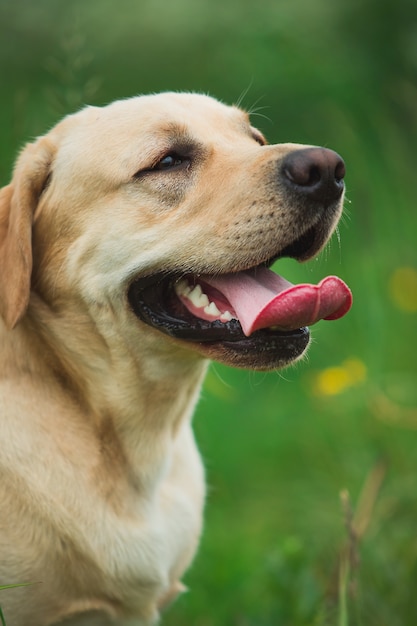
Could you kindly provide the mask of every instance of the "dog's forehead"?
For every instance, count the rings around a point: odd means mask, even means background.
[[[211,97],[199,94],[185,93],[163,93],[158,95],[144,96],[113,103],[105,109],[105,115],[114,116],[128,120],[133,124],[145,125],[149,127],[159,127],[165,123],[183,124],[201,132],[205,128],[215,129],[219,127],[225,128],[227,126],[238,129],[250,122],[247,113],[236,107],[226,105]]]
[[[93,136],[99,136],[104,140],[117,141],[127,137],[148,137],[152,134],[157,138],[171,132],[173,128],[182,128],[201,140],[213,138],[213,134],[220,136],[233,135],[237,138],[239,135],[246,134],[250,125],[248,113],[237,107],[226,105],[211,97],[199,94],[187,93],[164,93],[155,95],[140,96],[114,102],[104,107],[89,107],[74,116],[74,123],[78,125],[80,133],[89,142]],[[73,137],[74,128],[70,128]]]
[[[96,172],[117,177],[125,177],[125,172],[140,166],[148,158],[164,150],[175,149],[177,140],[204,146],[227,144],[227,146],[236,146],[239,141],[247,139],[251,133],[248,113],[236,107],[226,105],[211,97],[192,93],[161,93],[163,94],[141,96],[117,101],[103,107],[87,107],[75,114],[67,117],[53,131],[57,138],[58,149],[55,161],[55,172],[71,171]]]

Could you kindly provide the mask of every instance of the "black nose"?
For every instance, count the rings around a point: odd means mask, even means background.
[[[344,187],[345,165],[343,159],[335,152],[325,148],[315,147],[297,150],[286,155],[282,163],[282,170],[285,182],[294,190],[308,198],[320,202],[327,207],[341,197]]]

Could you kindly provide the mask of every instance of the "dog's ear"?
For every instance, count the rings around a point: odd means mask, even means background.
[[[11,183],[0,190],[0,314],[9,330],[14,327],[25,313],[29,301],[32,264],[32,226],[34,213],[49,175],[52,161],[55,150],[51,141],[47,136],[39,139],[35,142],[26,146],[17,161]]]

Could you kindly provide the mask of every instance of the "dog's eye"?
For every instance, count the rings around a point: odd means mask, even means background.
[[[146,175],[156,172],[166,172],[184,169],[188,169],[191,163],[191,158],[189,157],[183,156],[174,151],[166,154],[159,160],[149,167],[140,170],[134,175],[133,179],[139,179]]]
[[[174,152],[171,152],[163,157],[152,169],[154,171],[163,171],[181,167],[190,165],[190,158],[182,156]]]

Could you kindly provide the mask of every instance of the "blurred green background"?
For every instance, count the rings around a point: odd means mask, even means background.
[[[347,317],[335,323],[321,322],[313,330],[314,340],[307,359],[287,371],[261,375],[212,365],[197,412],[194,425],[207,469],[209,489],[205,531],[199,553],[185,580],[191,589],[164,616],[163,625],[221,626],[410,625],[417,623],[417,454],[416,314],[417,310],[417,183],[417,3],[413,0],[175,0],[0,0],[0,184],[7,184],[16,151],[29,139],[44,132],[62,116],[86,103],[99,104],[140,93],[173,89],[203,91],[233,104],[243,95],[242,106],[255,109],[253,121],[272,142],[290,141],[331,146],[344,156],[348,169],[346,211],[337,236],[318,259],[305,265],[280,260],[277,270],[293,282],[316,281],[331,273],[340,275],[354,290],[354,307]]]

